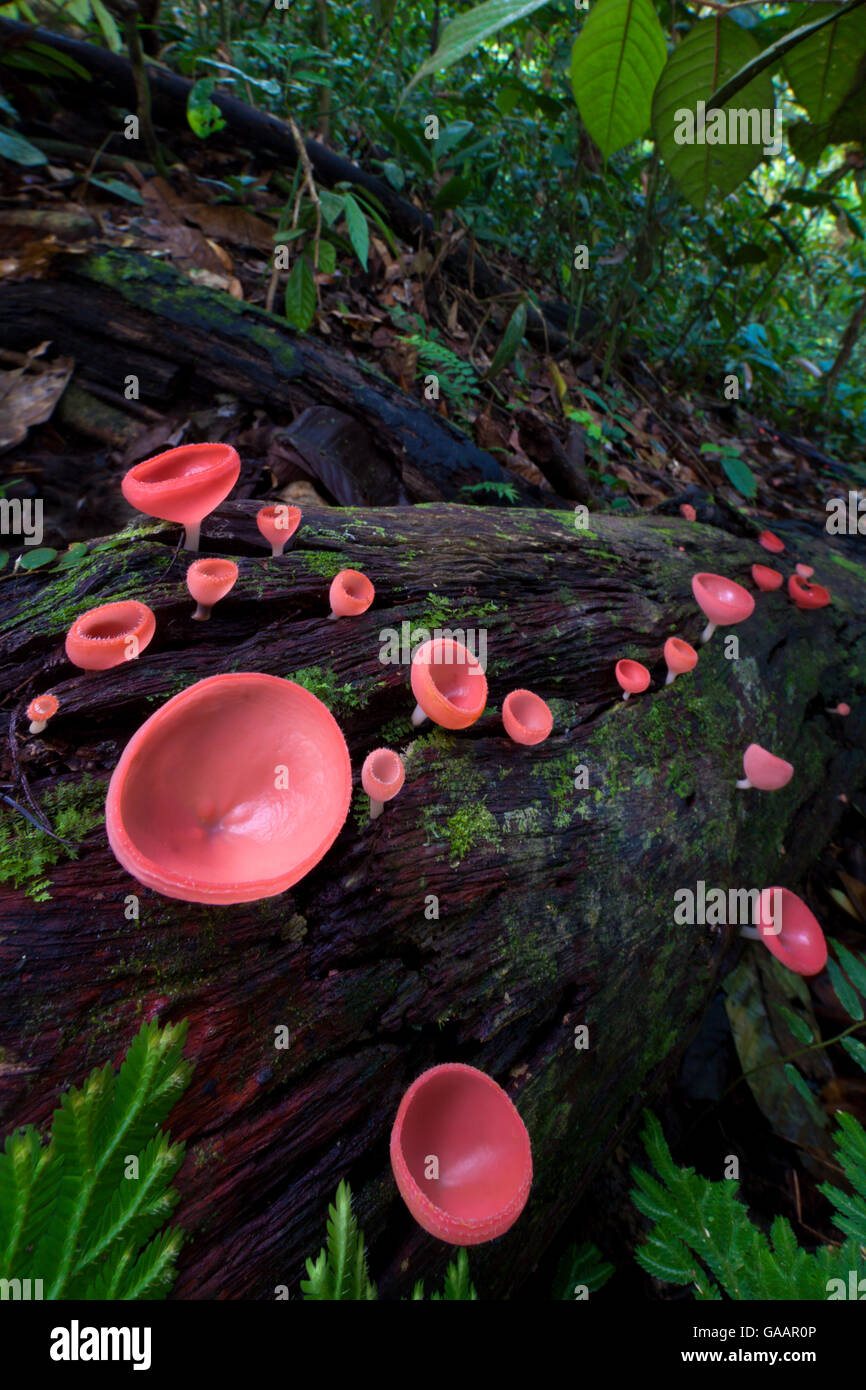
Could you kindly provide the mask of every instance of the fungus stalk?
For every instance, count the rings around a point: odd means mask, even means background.
[[[185,534],[184,549],[191,551],[199,551],[201,522],[196,521],[187,523],[185,530]],[[205,615],[209,617],[209,613]]]
[[[712,622],[708,622],[701,635],[700,642],[705,645],[711,638],[716,630],[716,625]]]
[[[426,713],[419,703],[416,705],[411,717],[411,723],[413,727],[419,727],[428,717]]]

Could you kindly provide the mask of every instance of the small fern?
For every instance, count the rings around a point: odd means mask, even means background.
[[[643,1139],[656,1176],[632,1167],[637,1187],[631,1194],[636,1207],[654,1222],[645,1243],[635,1251],[635,1258],[648,1273],[669,1283],[692,1286],[698,1300],[719,1300],[725,1295],[734,1300],[825,1300],[830,1279],[846,1280],[852,1270],[859,1278],[866,1276],[866,1138],[862,1125],[850,1115],[840,1115],[842,1129],[837,1132],[838,1156],[856,1194],[852,1197],[826,1184],[822,1190],[837,1210],[833,1221],[849,1238],[839,1246],[823,1245],[812,1254],[800,1248],[789,1222],[779,1215],[772,1223],[769,1238],[753,1224],[737,1195],[738,1185],[733,1179],[714,1182],[674,1163],[657,1118],[647,1113]]]
[[[555,1280],[553,1295],[555,1299],[569,1301],[583,1298],[597,1291],[608,1281],[615,1271],[614,1266],[604,1259],[597,1247],[589,1242],[580,1245],[572,1244],[560,1259]]]
[[[144,1025],[130,1046],[116,1076],[110,1065],[93,1071],[80,1090],[73,1088],[64,1094],[54,1115],[48,1144],[44,1146],[32,1125],[8,1135],[0,1161],[0,1278],[42,1280],[43,1298],[140,1300],[164,1297],[172,1283],[183,1234],[178,1228],[162,1229],[178,1198],[170,1183],[183,1158],[184,1148],[158,1129],[189,1081],[192,1068],[181,1056],[187,1023],[161,1028],[156,1021]]]
[[[462,407],[478,394],[478,379],[474,368],[462,359],[444,344],[436,340],[432,335],[417,332],[403,337],[399,340],[414,350],[417,358],[416,374],[433,373],[438,377],[440,389],[446,397],[458,406]]]
[[[347,1182],[341,1181],[337,1189],[335,1201],[328,1211],[326,1243],[315,1260],[308,1258],[306,1264],[308,1278],[300,1284],[303,1301],[372,1301],[378,1298],[376,1286],[370,1281],[367,1270],[364,1238],[353,1212],[351,1190]],[[477,1294],[469,1278],[468,1258],[465,1249],[461,1249],[456,1260],[449,1264],[445,1277],[443,1293],[433,1293],[431,1301],[477,1301]],[[412,1301],[425,1299],[423,1281],[418,1281],[413,1288]]]

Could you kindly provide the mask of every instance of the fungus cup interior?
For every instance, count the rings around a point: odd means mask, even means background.
[[[189,567],[187,573],[187,586],[192,597],[201,603],[211,603],[225,597],[237,581],[239,571],[236,562],[223,558],[205,558],[193,562]]]
[[[374,781],[384,788],[390,788],[395,782],[402,781],[404,772],[402,763],[398,755],[390,750],[378,750],[371,755],[368,771]]]
[[[510,693],[506,698],[504,707],[515,721],[525,729],[533,733],[548,733],[552,724],[552,717],[549,707],[540,697],[529,691],[519,690]]]
[[[719,575],[710,573],[701,573],[694,576],[692,582],[693,592],[698,603],[710,621],[718,625],[738,621],[749,616],[754,610],[754,598],[748,591],[736,582]]]
[[[696,666],[698,658],[694,649],[687,642],[674,637],[667,640],[664,649],[665,660],[670,669],[677,674],[684,674],[690,671]]]
[[[374,588],[370,580],[362,572],[351,570],[343,570],[335,577],[334,587],[354,604],[362,604],[369,605],[374,595]]]
[[[631,693],[640,693],[648,687],[650,679],[650,674],[645,666],[640,663],[630,659],[623,659],[617,662],[615,670],[616,678],[621,687]]]
[[[230,903],[252,901],[279,894],[306,875],[330,848],[346,819],[351,795],[351,763],[343,734],[325,705],[301,686],[266,674],[243,673],[212,676],[182,691],[148,719],[129,742],[111,778],[106,807],[107,835],[117,859],[135,878],[166,896],[193,902]]]
[[[187,526],[200,522],[226,498],[234,486],[240,472],[240,460],[235,450],[228,445],[216,443],[204,443],[177,447],[138,464],[128,471],[121,483],[123,494],[130,504],[146,514]]]
[[[424,643],[417,653],[413,665],[413,675],[422,670],[431,683],[439,697],[460,712],[469,713],[483,709],[487,694],[487,681],[480,664],[465,646],[455,640],[440,638]]]
[[[760,894],[758,929],[764,945],[789,969],[798,974],[813,975],[823,970],[827,962],[827,945],[821,926],[803,900],[786,888],[767,888]],[[773,930],[775,925],[773,912],[775,893],[780,895],[781,930],[777,933]]]
[[[446,1064],[421,1075],[405,1095],[395,1122],[393,1141],[408,1171],[409,1184],[437,1210],[458,1223],[467,1225],[493,1223],[498,1235],[519,1215],[531,1178],[531,1151],[526,1127],[504,1090],[484,1073],[463,1064]],[[438,1159],[438,1178],[427,1178],[425,1174],[430,1154]],[[434,1211],[421,1225],[439,1235]],[[506,1225],[495,1222],[507,1211]]]
[[[155,633],[155,617],[150,607],[135,600],[123,600],[88,610],[73,623],[66,636],[65,649],[69,660],[83,669],[107,669],[141,653],[149,644]]]

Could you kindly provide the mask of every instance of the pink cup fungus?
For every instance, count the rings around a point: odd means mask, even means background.
[[[70,662],[82,669],[94,671],[107,669],[136,658],[149,644],[155,632],[156,622],[152,609],[135,600],[124,600],[92,608],[87,611],[72,623],[65,640],[66,654]]]
[[[220,443],[203,443],[177,447],[139,463],[127,472],[121,484],[124,497],[134,507],[148,515],[181,524],[185,529],[185,547],[191,550],[198,550],[201,523],[230,493],[240,474],[240,459],[233,447]]]
[[[697,515],[696,510],[693,505],[686,503],[680,505],[679,511],[685,519],[691,522],[695,522]]]
[[[284,504],[263,506],[256,515],[256,524],[261,534],[271,546],[272,557],[277,557],[282,554],[287,543],[293,537],[299,526],[302,518],[301,508]]]
[[[37,734],[43,732],[47,725],[48,721],[52,718],[59,708],[59,702],[53,694],[46,693],[34,698],[29,704],[26,712],[28,718],[31,722],[29,728],[30,734]]]
[[[752,577],[758,588],[764,592],[770,592],[778,590],[784,584],[784,576],[778,571],[766,566],[756,564],[751,567]]]
[[[764,530],[758,537],[758,543],[766,550],[772,553],[778,554],[784,552],[785,546],[783,542],[773,533],[768,530]]]
[[[191,596],[196,602],[197,606],[192,615],[193,619],[202,621],[210,618],[212,607],[227,595],[236,583],[239,573],[237,564],[231,560],[220,558],[202,558],[192,563],[187,570],[186,583]]]
[[[701,643],[709,641],[717,626],[736,624],[748,618],[754,612],[755,602],[753,596],[739,584],[722,576],[711,573],[699,573],[692,577],[692,588],[695,599],[709,621],[701,636]]]
[[[804,579],[810,579],[814,573],[814,568],[808,565],[798,563],[795,567],[797,575]]]
[[[363,789],[370,799],[370,819],[376,819],[383,811],[385,802],[394,798],[402,788],[405,778],[405,768],[400,755],[386,747],[375,750],[368,755],[363,764],[361,776]]]
[[[782,964],[795,973],[806,976],[818,974],[826,966],[828,954],[826,942],[821,926],[803,901],[795,894],[784,888],[772,887],[763,890],[760,895],[757,915],[757,926],[741,928],[740,936],[760,940]]]
[[[790,782],[794,772],[793,765],[769,752],[753,742],[747,748],[743,757],[744,778],[737,781],[737,788],[744,789],[753,788],[764,791],[774,791],[782,788]]]
[[[411,687],[417,703],[410,722],[417,727],[427,716],[440,726],[451,729],[463,729],[475,722],[483,712],[487,698],[487,680],[480,664],[464,645],[454,639],[436,638],[423,642],[413,657],[411,668]]]
[[[189,902],[224,904],[255,901],[280,894],[304,877],[327,853],[344,824],[351,799],[351,765],[344,735],[326,706],[306,689],[292,682],[261,673],[231,673],[202,679],[169,700],[133,734],[111,776],[106,803],[106,828],[111,849],[122,866],[140,882],[167,897]]]
[[[531,746],[543,742],[550,734],[553,724],[553,715],[547,703],[532,692],[522,689],[517,689],[509,693],[505,698],[502,709],[502,719],[507,734],[515,743]]]
[[[624,692],[622,697],[625,702],[630,698],[631,694],[644,692],[650,684],[650,673],[646,667],[639,662],[627,659],[623,659],[617,662],[615,669],[615,676],[618,683]]]
[[[810,583],[796,574],[789,577],[788,584],[788,593],[800,610],[815,610],[828,606],[831,600],[830,592],[823,586]]]
[[[664,657],[668,670],[665,685],[673,683],[677,676],[689,672],[697,665],[698,655],[694,648],[683,640],[675,637],[667,640],[664,647]]]
[[[335,576],[330,586],[329,599],[331,608],[330,619],[361,616],[370,606],[375,596],[375,590],[371,581],[361,572],[350,569],[343,569]]]
[[[828,712],[836,714],[844,717],[850,715],[850,707],[846,702],[841,702],[835,707],[828,707]]]
[[[525,1207],[532,1181],[532,1160],[530,1140],[525,1125],[505,1090],[484,1072],[462,1063],[438,1065],[420,1075],[403,1095],[392,1130],[390,1144],[391,1165],[399,1192],[415,1221],[428,1233],[449,1244],[463,1246],[481,1244],[501,1236],[513,1225]]]

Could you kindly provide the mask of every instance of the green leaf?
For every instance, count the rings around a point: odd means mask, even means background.
[[[839,962],[844,968],[852,983],[861,994],[866,998],[866,962],[853,953],[840,942],[834,942],[834,949]]]
[[[106,179],[91,175],[89,182],[92,185],[100,188],[131,203],[138,205],[143,205],[143,198],[139,190],[117,179]]]
[[[20,557],[18,563],[20,568],[29,571],[45,565],[56,559],[58,553],[54,548],[44,547],[33,550],[27,550]]]
[[[853,85],[866,48],[866,12],[863,8],[840,16],[838,6],[828,5],[798,7],[811,22],[829,16],[831,23],[799,43],[785,58],[785,72],[798,103],[804,107],[813,123],[820,124],[832,118]]]
[[[787,1023],[792,1033],[797,1040],[805,1044],[810,1044],[815,1041],[812,1028],[806,1020],[786,1006],[781,1006],[780,1011]]]
[[[596,1246],[590,1242],[579,1245],[571,1245],[560,1259],[555,1280],[553,1296],[556,1300],[571,1301],[575,1299],[577,1289],[583,1285],[589,1294],[595,1292],[603,1286],[615,1272],[615,1267],[603,1258]]]
[[[344,200],[343,196],[326,189],[319,189],[319,196],[323,219],[328,227],[332,227],[344,211]]]
[[[306,332],[313,322],[316,306],[316,289],[312,271],[305,255],[301,255],[296,258],[286,286],[285,297],[285,316],[290,325],[300,332]]]
[[[754,242],[748,242],[740,245],[728,259],[727,264],[732,267],[746,265],[761,264],[767,261],[768,257],[767,252],[763,247]]]
[[[573,46],[571,62],[571,84],[581,117],[588,131],[605,158],[645,134],[650,126],[653,92],[665,66],[667,51],[664,33],[650,0],[596,0]]]
[[[749,500],[753,499],[757,493],[757,482],[749,466],[735,453],[726,450],[721,453],[720,460],[721,465],[728,479],[734,488],[744,497]]]
[[[405,176],[400,166],[392,160],[386,160],[383,165],[383,172],[387,181],[391,187],[398,191],[402,190],[405,184]]]
[[[835,960],[831,956],[827,963],[827,969],[837,997],[841,1005],[854,1020],[862,1020],[865,1016],[862,1002]]]
[[[62,570],[76,568],[83,562],[87,555],[87,545],[82,542],[75,542],[68,547],[67,551],[61,555],[58,562],[57,569]]]
[[[793,1063],[785,1063],[784,1072],[789,1082],[805,1102],[811,1107],[815,1107],[817,1103],[814,1095],[802,1075]]]
[[[403,92],[401,100],[426,76],[445,69],[477,48],[484,40],[491,37],[504,27],[542,8],[550,0],[486,0],[452,20],[446,25],[435,53],[421,65]]]
[[[711,17],[698,22],[672,52],[655,89],[652,106],[652,125],[659,152],[680,192],[699,212],[704,210],[712,189],[725,194],[732,192],[763,158],[762,143],[713,144],[699,143],[696,116],[698,100],[706,102],[707,113],[721,106],[712,96],[721,78],[737,73],[759,50],[755,36],[727,17]],[[774,100],[771,78],[761,75],[748,84],[739,97],[736,109],[773,110]],[[730,133],[730,117],[725,115],[725,134]],[[690,124],[682,113],[691,113]]]
[[[114,18],[101,0],[90,0],[92,10],[110,50],[115,53],[120,53],[123,48],[123,41]]]
[[[858,1039],[851,1037],[846,1037],[841,1040],[841,1045],[856,1064],[866,1073],[866,1045]]]
[[[349,237],[356,254],[362,266],[366,271],[369,248],[369,227],[365,216],[352,194],[346,193],[344,197],[344,210]]]
[[[330,275],[334,273],[336,268],[336,248],[333,243],[321,239],[318,246],[318,268],[321,273]]]
[[[469,1268],[468,1255],[465,1247],[461,1247],[455,1261],[450,1262],[446,1270],[443,1290],[442,1294],[436,1293],[432,1295],[431,1301],[477,1301],[478,1296],[469,1276]]]
[[[301,1283],[302,1298],[306,1301],[371,1301],[377,1298],[376,1288],[368,1279],[363,1235],[358,1226],[352,1208],[351,1190],[345,1181],[340,1181],[333,1206],[329,1207],[327,1227],[327,1243],[315,1261],[307,1259],[306,1264],[308,1279]]]
[[[6,128],[0,127],[0,157],[21,166],[30,167],[47,163],[47,156],[39,149],[21,136]]]
[[[211,99],[217,80],[211,76],[198,80],[190,90],[187,101],[187,118],[190,127],[197,137],[204,139],[223,128],[226,123],[218,107]]]
[[[471,175],[458,174],[447,181],[438,191],[432,201],[432,206],[436,211],[457,207],[472,192],[475,186],[475,180]]]
[[[0,570],[4,569],[8,563],[9,559],[9,552],[6,550],[0,550]]]
[[[525,298],[521,298],[511,316],[505,330],[504,334],[486,374],[487,378],[493,378],[511,362],[518,350],[525,334],[527,319],[527,304]]]

